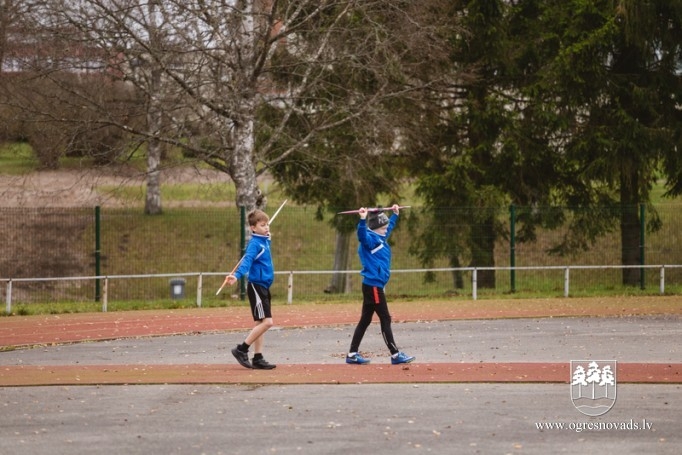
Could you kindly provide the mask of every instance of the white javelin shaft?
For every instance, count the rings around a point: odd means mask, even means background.
[[[271,224],[282,209],[286,203],[287,203],[288,199],[285,199],[284,201],[270,219],[268,224]]]
[[[387,206],[389,207],[373,208],[368,208],[366,209],[368,213],[373,212],[387,211],[391,211],[392,210],[392,206]],[[359,213],[359,210],[351,210],[347,211],[337,212],[337,214],[355,214]],[[399,206],[398,209],[406,209],[411,208],[411,206]]]

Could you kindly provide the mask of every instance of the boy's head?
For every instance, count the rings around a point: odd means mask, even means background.
[[[383,211],[378,212],[369,212],[367,219],[367,224],[370,230],[374,230],[378,229],[389,224],[389,219]]]
[[[248,222],[250,227],[253,232],[262,235],[269,235],[269,216],[263,211],[257,209],[249,213],[248,218]]]

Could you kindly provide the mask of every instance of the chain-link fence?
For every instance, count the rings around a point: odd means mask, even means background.
[[[12,300],[16,303],[63,301],[102,301],[101,281],[94,276],[136,276],[132,278],[109,280],[107,290],[109,301],[161,300],[170,298],[168,274],[203,274],[204,299],[231,299],[239,293],[237,286],[215,297],[225,274],[230,271],[241,257],[243,245],[240,209],[233,208],[172,208],[157,216],[146,216],[138,209],[61,208],[57,209],[0,208],[0,280],[13,279]],[[522,241],[523,225],[511,216],[509,207],[491,209],[496,223],[492,264],[475,264],[468,246],[477,237],[491,236],[488,227],[470,222],[472,210],[440,209],[435,218],[418,208],[401,211],[401,219],[391,238],[394,274],[387,288],[388,295],[410,297],[452,297],[472,295],[472,267],[493,268],[494,280],[479,288],[478,293],[537,293],[564,295],[566,266],[591,266],[571,270],[571,293],[617,290],[622,284],[620,224],[615,223],[585,251],[577,250],[568,255],[550,254],[550,250],[565,240],[570,219],[554,229],[536,229],[534,241]],[[286,206],[272,226],[272,249],[277,278],[271,290],[275,299],[286,299],[292,285],[284,272],[295,271],[295,295],[297,299],[328,299],[333,272],[337,234],[329,220],[318,220],[315,207]],[[660,229],[651,233],[642,225],[642,241],[637,244],[644,265],[680,265],[682,261],[679,206],[664,205],[656,209],[662,223]],[[355,233],[350,231],[350,263],[344,274],[348,278],[341,294],[333,298],[358,298],[361,287]],[[652,292],[659,292],[660,267],[641,267],[641,284]],[[666,272],[666,292],[675,292],[682,281],[682,270],[672,266]],[[196,279],[187,279],[182,298],[194,299],[197,294]],[[84,277],[80,280],[15,280],[59,277]],[[0,294],[6,298],[6,287],[0,284]]]

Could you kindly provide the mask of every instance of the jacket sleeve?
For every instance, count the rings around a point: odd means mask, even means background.
[[[245,253],[234,275],[238,280],[246,275],[250,269],[254,259],[257,252],[257,245],[252,240],[248,245]]]
[[[386,233],[386,237],[388,238],[395,227],[400,216],[393,213],[389,219],[389,222]]]
[[[375,245],[373,243],[372,238],[369,234],[368,228],[366,224],[366,220],[360,219],[357,226],[357,237],[360,244],[364,247],[370,249],[374,248]]]

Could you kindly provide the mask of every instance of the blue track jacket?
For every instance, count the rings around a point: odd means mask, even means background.
[[[264,236],[253,233],[247,246],[245,254],[241,262],[234,275],[238,279],[246,275],[249,282],[268,288],[271,286],[274,280],[274,268],[270,248],[271,240],[269,236]]]
[[[388,239],[399,218],[396,214],[392,214],[385,235],[380,235],[368,228],[365,220],[361,219],[357,226],[357,235],[359,242],[358,253],[362,266],[361,274],[363,278],[363,284],[384,288],[388,282],[390,277],[391,259],[391,249],[388,243]]]

